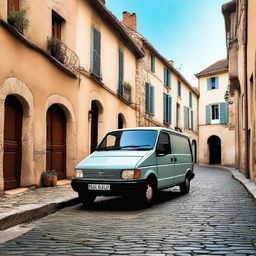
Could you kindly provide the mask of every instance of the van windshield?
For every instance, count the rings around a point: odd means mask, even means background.
[[[157,131],[149,130],[127,130],[123,131],[119,131],[111,132],[108,134],[106,136],[100,144],[96,150],[145,150],[149,150],[153,148],[155,144],[157,133]]]

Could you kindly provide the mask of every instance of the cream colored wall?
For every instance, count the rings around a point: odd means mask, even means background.
[[[226,89],[227,91],[228,83],[228,73],[224,73],[222,74],[218,74],[210,76],[199,78],[199,84],[200,94],[199,107],[200,111],[199,112],[199,125],[203,125],[206,124],[206,119],[205,106],[211,104],[216,103],[225,102],[224,97]],[[207,79],[214,76],[218,76],[219,78],[219,89],[207,90]]]
[[[221,141],[221,165],[228,166],[234,166],[235,164],[235,149],[234,145],[235,137],[235,131],[233,130],[229,130],[228,127],[223,127],[223,125],[209,125],[205,126],[199,126],[199,163],[204,164],[209,164],[209,152],[208,139],[212,136],[214,135],[219,137]]]

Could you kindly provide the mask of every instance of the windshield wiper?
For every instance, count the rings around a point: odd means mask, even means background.
[[[147,146],[152,146],[148,144],[144,144],[146,145],[129,145],[120,147],[120,149],[127,148],[131,148],[129,147],[134,148],[139,148]]]
[[[109,147],[103,147],[94,149],[97,151],[104,150],[119,150],[122,148],[120,147],[111,146]]]

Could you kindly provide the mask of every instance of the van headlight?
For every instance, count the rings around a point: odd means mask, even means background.
[[[75,170],[75,178],[83,178],[83,170]]]
[[[136,179],[140,178],[140,170],[123,170],[122,173],[121,177],[123,178],[121,179]]]

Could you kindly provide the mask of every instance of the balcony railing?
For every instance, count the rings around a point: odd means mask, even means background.
[[[63,42],[56,38],[52,37],[48,37],[48,49],[52,57],[53,57],[59,61],[61,63],[68,69],[75,74],[79,73],[78,72],[80,63],[79,58],[75,52],[74,52],[63,43]]]

